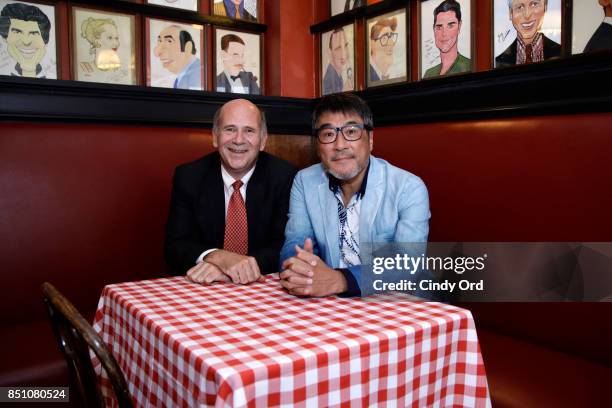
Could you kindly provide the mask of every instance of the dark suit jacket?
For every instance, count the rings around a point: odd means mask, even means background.
[[[248,88],[248,94],[261,94],[260,89],[254,76],[252,72],[246,71],[241,71],[238,75],[240,80],[244,87]],[[231,92],[232,90],[230,82],[226,76],[225,72],[221,72],[216,78],[215,91],[220,92]]]
[[[588,42],[583,52],[589,52],[608,49],[612,48],[612,25],[606,23],[602,23],[594,33]]]
[[[174,273],[182,274],[192,267],[201,253],[210,248],[223,248],[225,225],[225,204],[219,152],[215,152],[193,162],[177,166],[174,176],[169,215],[166,227],[165,258]],[[260,152],[254,172],[247,186],[246,203],[248,226],[248,256],[254,256],[262,273],[270,273],[278,270],[278,260],[280,249],[284,241],[284,231],[287,220],[289,204],[289,195],[296,169],[289,163],[264,152]]]
[[[515,40],[505,51],[495,58],[495,68],[500,67],[515,66],[516,64],[517,45],[518,39]],[[544,60],[560,56],[561,52],[561,46],[557,43],[543,35],[543,50]]]

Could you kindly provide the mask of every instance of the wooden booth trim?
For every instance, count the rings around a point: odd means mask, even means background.
[[[0,76],[0,120],[52,121],[82,123],[119,123],[124,124],[211,128],[213,116],[216,110],[226,102],[240,96],[235,94],[186,90],[89,83],[85,82],[19,78]],[[310,134],[310,114],[313,100],[309,99],[252,95],[244,95],[265,111],[270,133],[280,134]]]
[[[612,53],[604,52],[547,61],[543,63],[439,78],[410,83],[377,87],[358,92],[372,107],[376,126],[398,125],[414,123],[549,114],[569,114],[583,112],[610,112],[612,107]],[[89,83],[84,82],[19,78],[0,76],[0,119],[11,120],[113,123],[130,123],[140,125],[162,125],[182,127],[211,127],[213,114],[223,103],[240,95],[212,92]],[[310,112],[317,99],[249,95],[249,99],[256,103],[266,111],[270,132],[286,134],[310,134]]]
[[[536,64],[449,76],[415,82],[370,88],[357,93],[368,102],[372,110],[376,126],[397,125],[420,122],[431,122],[551,114],[568,114],[586,112],[612,112],[612,52],[597,53],[577,55],[561,59],[551,60]]]

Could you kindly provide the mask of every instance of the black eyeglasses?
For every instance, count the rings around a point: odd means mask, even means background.
[[[320,143],[327,144],[335,142],[339,132],[342,133],[343,137],[348,141],[356,141],[360,139],[363,133],[363,129],[370,130],[369,128],[363,124],[349,124],[341,127],[337,127],[325,126],[314,130]]]
[[[378,37],[376,40],[380,41],[381,45],[385,46],[390,42],[391,46],[397,42],[398,37],[398,33],[396,32],[389,32]]]

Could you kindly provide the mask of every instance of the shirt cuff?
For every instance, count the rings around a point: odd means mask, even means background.
[[[357,297],[361,296],[361,291],[357,281],[353,274],[346,268],[336,268],[336,270],[342,273],[347,283],[347,290],[344,292],[337,295],[340,297]]]
[[[219,248],[214,248],[204,251],[196,260],[196,264],[203,262],[204,258],[209,254],[217,250]]]

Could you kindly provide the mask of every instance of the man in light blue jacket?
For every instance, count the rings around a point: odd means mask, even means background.
[[[418,257],[428,238],[430,212],[427,189],[420,178],[370,154],[373,147],[373,123],[371,111],[364,101],[352,94],[334,94],[323,97],[313,113],[313,126],[317,152],[322,162],[299,172],[294,180],[290,198],[289,218],[285,231],[285,241],[280,256],[282,264],[281,283],[290,293],[300,296],[327,296],[337,294],[349,296],[366,296],[376,291],[371,282],[378,275],[372,274],[372,248],[382,244],[417,243]],[[379,276],[384,280],[400,281],[404,277],[414,281],[430,278],[429,274],[421,269],[410,273],[394,270]]]

